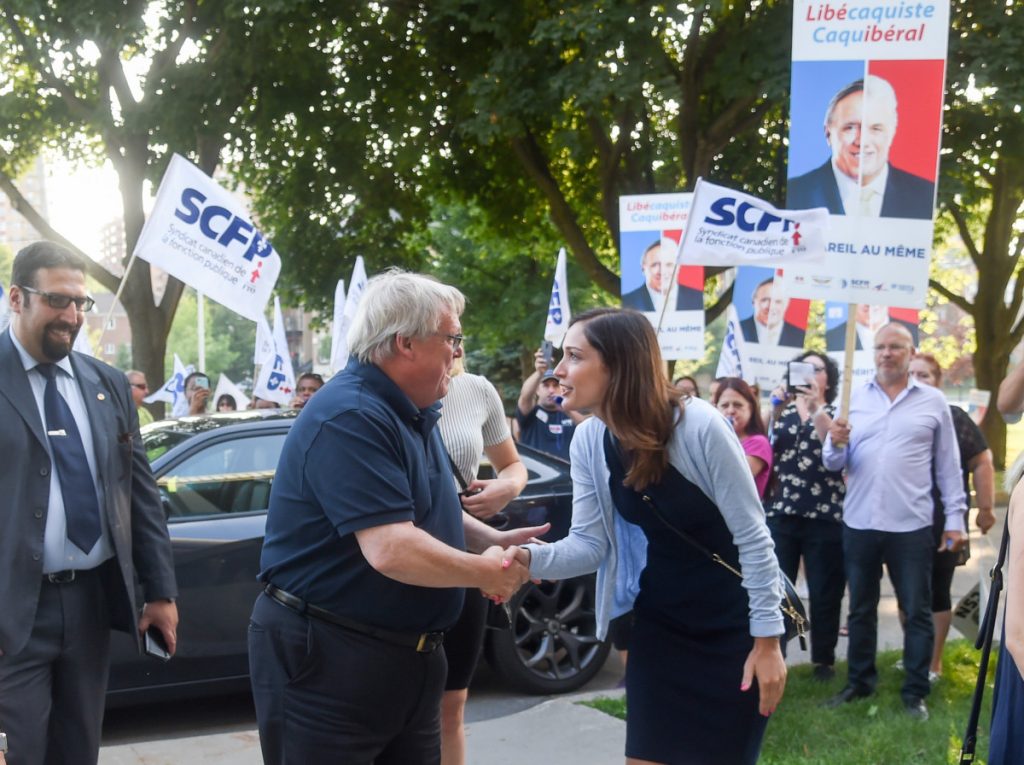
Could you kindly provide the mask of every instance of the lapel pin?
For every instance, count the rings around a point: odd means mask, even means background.
[[[102,393],[97,393],[97,399],[100,401],[104,401],[106,397],[104,393],[100,392]]]

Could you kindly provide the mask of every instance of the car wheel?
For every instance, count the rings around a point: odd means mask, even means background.
[[[512,621],[510,628],[489,631],[487,654],[489,663],[509,684],[527,693],[538,694],[566,693],[582,687],[599,672],[610,650],[610,642],[596,639],[594,576],[587,576],[562,581],[528,584],[510,602]]]

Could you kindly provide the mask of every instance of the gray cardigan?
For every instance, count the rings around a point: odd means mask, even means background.
[[[783,622],[779,606],[783,594],[778,563],[749,465],[731,425],[711,405],[699,399],[688,399],[669,445],[669,462],[685,477],[701,489],[719,509],[739,551],[743,587],[747,590],[750,604],[750,634],[756,638],[782,635]],[[528,545],[531,555],[531,577],[558,580],[597,571],[596,613],[599,638],[604,638],[613,611],[620,568],[631,579],[638,576],[644,561],[637,561],[636,545],[622,543],[616,530],[616,513],[611,496],[603,443],[605,424],[594,416],[577,427],[571,446],[571,472],[573,480],[573,517],[569,535],[549,545]],[[635,592],[635,581],[625,585]]]

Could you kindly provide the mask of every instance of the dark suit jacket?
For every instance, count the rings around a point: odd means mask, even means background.
[[[784,322],[779,338],[778,345],[783,346],[800,348],[803,347],[805,333],[795,326]],[[740,321],[741,330],[743,337],[746,342],[757,343],[758,339],[755,318],[752,316]]]
[[[97,471],[104,487],[105,512],[117,562],[106,585],[113,627],[137,636],[136,575],[146,602],[177,596],[172,556],[162,504],[141,441],[136,411],[125,374],[95,359],[73,352],[70,359],[88,410],[96,455]],[[0,449],[4,462],[0,482],[0,651],[16,655],[28,642],[38,603],[43,573],[43,542],[48,502],[51,464],[44,427],[23,365],[7,330],[0,334]]]
[[[845,337],[847,326],[847,322],[843,322],[826,331],[826,349],[839,351],[844,350],[845,344]],[[862,350],[862,345],[859,333],[855,333],[855,350]]]
[[[654,311],[654,307],[645,282],[638,288],[622,295],[622,307],[647,312]],[[675,310],[703,310],[703,292],[690,287],[680,285],[676,291],[676,303]]]
[[[895,218],[930,219],[933,215],[934,197],[934,183],[897,168],[889,164],[889,173],[880,212],[880,217]],[[788,181],[787,206],[791,209],[805,209],[826,206],[831,214],[844,214],[844,208],[830,160],[818,168]]]

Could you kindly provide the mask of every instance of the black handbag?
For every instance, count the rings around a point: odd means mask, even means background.
[[[784,623],[784,634],[781,640],[786,643],[796,637],[799,641],[802,650],[807,651],[807,641],[806,634],[810,626],[805,607],[788,576],[780,570],[780,576],[785,590],[780,605]],[[649,496],[645,494],[641,498],[667,528],[711,560],[727,569],[741,579],[741,571],[731,565],[720,556],[707,548],[695,539],[672,524],[662,515]]]

